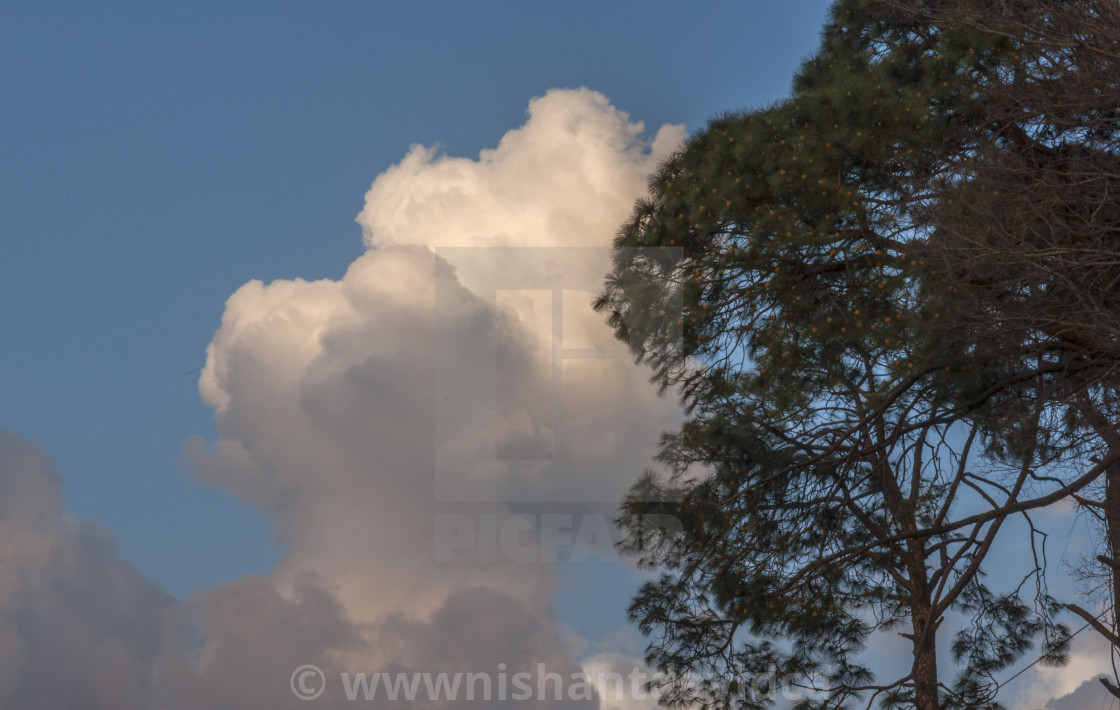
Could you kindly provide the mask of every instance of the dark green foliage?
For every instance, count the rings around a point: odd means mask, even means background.
[[[751,691],[750,680],[769,671],[816,682],[823,691],[797,707],[845,707],[858,698],[888,707],[995,707],[996,676],[1040,640],[1049,660],[1060,661],[1067,632],[1052,619],[1059,605],[1046,594],[1041,558],[1026,571],[1032,593],[1025,599],[1016,586],[997,592],[984,585],[980,566],[1007,517],[1045,504],[1064,480],[1039,478],[1034,467],[1054,459],[1041,425],[1049,410],[1033,390],[1018,390],[1014,416],[999,419],[992,402],[1008,403],[1016,371],[997,360],[978,358],[967,341],[945,337],[954,284],[935,275],[943,263],[926,263],[936,210],[974,180],[969,169],[991,135],[987,106],[1003,84],[1037,56],[1007,35],[918,21],[882,2],[848,0],[835,5],[818,53],[803,64],[789,98],[770,107],[718,116],[661,167],[617,240],[616,262],[598,306],[662,387],[678,391],[691,416],[681,430],[663,437],[660,459],[671,476],[645,475],[626,500],[623,523],[653,514],[678,516],[682,529],[661,531],[630,525],[627,550],[664,576],[642,588],[630,612],[650,641],[649,660],[666,674],[661,688],[667,703],[766,707],[772,700]],[[882,631],[906,634],[913,644],[913,668],[898,678],[878,678],[861,663],[863,649]],[[965,619],[952,647],[960,672],[937,675],[937,630],[945,618]]]
[[[1061,0],[1003,3],[944,0],[933,2],[894,1],[892,9],[906,16],[922,16],[942,27],[959,26],[1014,39],[1019,60],[1011,71],[996,72],[981,118],[970,131],[975,148],[953,171],[959,175],[922,217],[933,228],[924,253],[931,267],[925,277],[928,293],[946,317],[938,337],[946,348],[962,354],[974,369],[993,372],[986,399],[974,416],[988,435],[988,451],[1007,460],[1059,461],[1085,472],[1079,480],[1091,479],[1075,496],[1083,515],[1099,534],[1095,548],[1075,568],[1089,597],[1066,605],[1120,652],[1120,619],[1114,611],[1120,601],[1120,335],[1120,93],[1120,5],[1113,0]],[[1023,401],[1041,403],[1041,427],[1029,423],[1036,416]],[[1102,615],[1087,611],[1102,602],[1109,611]],[[1116,684],[1105,683],[1112,694],[1120,697]]]

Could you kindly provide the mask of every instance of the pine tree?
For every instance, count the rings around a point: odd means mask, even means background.
[[[1023,398],[1045,403],[1046,415],[1034,447],[1044,447],[1071,467],[1098,472],[1100,460],[1115,460],[1120,449],[1120,206],[1120,5],[1109,0],[990,3],[956,0],[927,3],[897,0],[892,9],[910,19],[943,27],[965,26],[986,36],[1012,38],[1013,64],[989,85],[983,118],[968,130],[973,152],[953,169],[957,177],[921,217],[932,228],[926,254],[932,267],[927,275],[948,323],[938,338],[985,368],[1002,368],[1002,389],[976,414],[998,443],[1000,429],[1015,428]],[[1088,600],[1066,605],[1104,637],[1120,655],[1120,622],[1115,612],[1120,595],[1120,465],[1114,463],[1076,498],[1100,532],[1097,550],[1081,564],[1081,573],[1088,584]],[[1104,601],[1104,614],[1085,608]],[[1120,697],[1117,683],[1104,682],[1112,693]]]
[[[857,697],[892,708],[995,707],[998,674],[1037,643],[1046,661],[1061,662],[1069,633],[1053,619],[1060,606],[1045,590],[1044,560],[1037,558],[1022,581],[994,591],[985,581],[983,562],[1006,520],[1069,495],[1089,480],[1040,479],[1034,472],[1052,453],[1039,445],[1045,402],[1024,397],[1014,420],[995,434],[990,420],[976,416],[998,392],[1008,391],[1006,367],[983,367],[965,348],[945,345],[940,327],[943,282],[930,278],[924,255],[932,225],[921,218],[944,196],[976,151],[975,128],[983,122],[989,90],[1019,62],[1011,39],[965,26],[948,29],[875,2],[845,0],[834,6],[817,54],[804,63],[789,98],[766,108],[719,116],[663,165],[616,241],[615,267],[597,305],[661,386],[678,391],[690,417],[680,430],[663,437],[660,458],[671,476],[643,475],[623,506],[628,550],[663,576],[642,587],[630,615],[650,638],[649,659],[661,672],[664,702],[765,707],[771,702],[748,681],[771,670],[821,691],[797,707],[842,707]],[[897,629],[912,644],[911,670],[898,678],[878,679],[860,653],[881,634]],[[939,628],[950,617],[963,621],[951,644],[956,676],[938,667]],[[677,516],[681,529],[651,529],[640,524],[650,514]]]

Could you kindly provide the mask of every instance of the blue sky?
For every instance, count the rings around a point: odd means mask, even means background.
[[[0,234],[5,235],[0,270],[0,331],[3,335],[0,426],[44,445],[68,482],[63,492],[70,511],[99,520],[115,534],[125,558],[177,595],[249,572],[265,573],[277,559],[263,519],[222,492],[197,486],[183,475],[179,451],[187,435],[212,435],[210,411],[199,403],[196,378],[227,297],[249,279],[338,277],[362,248],[355,217],[371,181],[417,143],[442,146],[449,156],[475,156],[523,121],[527,101],[551,88],[589,86],[650,128],[673,122],[695,129],[717,111],[774,100],[785,92],[796,64],[815,44],[826,3],[534,3],[48,3],[14,2],[0,7],[0,86],[5,106],[0,124]]]
[[[253,331],[222,327],[223,315],[255,314],[257,300],[277,297],[244,285],[253,280],[348,280],[369,246],[381,246],[368,230],[413,223],[391,211],[392,182],[407,172],[417,185],[437,178],[440,154],[473,160],[527,122],[529,101],[553,89],[591,88],[645,127],[645,150],[665,123],[696,130],[716,112],[768,103],[784,95],[798,62],[815,47],[826,2],[424,2],[281,2],[234,3],[10,2],[0,6],[0,322],[0,428],[42,445],[67,483],[62,490],[66,514],[96,520],[119,546],[121,558],[176,597],[206,606],[257,584],[249,575],[296,578],[279,540],[297,540],[298,558],[331,543],[314,536],[318,499],[297,516],[287,505],[291,487],[262,491],[227,472],[236,468],[217,448],[272,412],[253,408],[229,380],[210,391],[233,394],[236,412],[219,413],[199,396],[211,340],[232,365],[262,353]],[[617,562],[596,560],[559,566],[556,582],[531,581],[552,590],[559,620],[592,647],[604,645],[621,626],[637,574]],[[594,120],[613,121],[615,115],[583,94],[563,94]],[[376,210],[365,196],[376,178],[384,186]],[[284,374],[283,361],[262,364],[263,371]],[[158,591],[138,583],[159,609]],[[435,148],[430,162],[413,145]],[[195,435],[210,443],[202,456]]]

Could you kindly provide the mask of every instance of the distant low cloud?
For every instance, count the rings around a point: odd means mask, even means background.
[[[1069,694],[1050,701],[1045,707],[1045,710],[1087,710],[1095,708],[1109,709],[1117,707],[1120,702],[1105,689],[1098,679],[1094,678],[1084,682],[1075,690]]]
[[[1103,638],[1087,630],[1075,639],[1068,664],[1056,667],[1050,667],[1039,664],[1016,682],[1018,686],[1008,687],[1006,695],[1015,707],[1040,708],[1047,710],[1065,710],[1073,708],[1112,708],[1120,704],[1113,702],[1097,678],[1102,675],[1111,675],[1110,648]],[[1091,702],[1081,703],[1090,699],[1096,699]]]
[[[72,520],[63,515],[59,477],[41,448],[0,429],[0,708],[25,710],[116,709],[145,707],[152,686],[151,663],[162,647],[163,615],[173,606],[173,599],[120,559],[112,536],[92,522]]]

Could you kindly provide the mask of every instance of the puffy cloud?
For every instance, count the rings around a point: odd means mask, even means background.
[[[1024,675],[1020,682],[1024,684],[1016,706],[1057,710],[1069,708],[1108,707],[1108,703],[1102,704],[1102,700],[1110,697],[1096,678],[1102,675],[1111,676],[1110,647],[1100,636],[1088,630],[1075,637],[1068,664],[1056,667],[1037,665]],[[1094,702],[1083,702],[1090,699]]]
[[[557,576],[550,562],[508,555],[511,539],[520,550],[540,533],[529,525],[504,539],[486,520],[512,520],[506,501],[614,501],[650,458],[652,441],[676,416],[673,402],[655,397],[644,372],[623,353],[586,356],[594,348],[616,348],[604,323],[588,309],[587,292],[597,289],[609,265],[607,248],[654,165],[683,137],[679,128],[664,128],[648,143],[641,127],[593,91],[553,91],[530,104],[528,121],[475,160],[445,157],[419,146],[373,182],[359,220],[369,248],[339,280],[249,282],[229,299],[200,380],[201,396],[215,409],[219,440],[210,446],[196,439],[186,446],[200,482],[223,487],[269,512],[286,555],[268,579],[288,605],[308,575],[329,590],[360,643],[337,651],[356,669],[384,667],[451,672],[489,662],[574,669],[550,608]],[[439,524],[449,515],[472,526],[448,551]],[[583,352],[583,359],[556,360],[570,350]],[[220,623],[208,633],[225,635]]]
[[[195,593],[192,598],[166,615],[164,622],[164,646],[153,664],[153,676],[157,679],[145,706],[162,710],[191,710],[202,707],[214,710],[234,710],[264,708],[307,708],[307,702],[295,696],[290,686],[293,671],[310,663],[324,672],[324,691],[317,704],[320,708],[346,708],[346,700],[335,679],[347,666],[347,659],[365,657],[369,643],[362,635],[362,627],[349,619],[332,593],[310,576],[297,580],[289,594],[281,594],[272,581],[249,575],[234,582]]]
[[[537,671],[539,663],[567,676],[579,670],[550,606],[557,579],[551,561],[512,556],[485,526],[485,520],[516,520],[503,500],[609,501],[646,465],[652,439],[674,416],[673,403],[655,398],[642,373],[625,358],[560,363],[560,351],[615,347],[604,324],[587,309],[587,291],[597,290],[615,229],[644,187],[647,173],[684,136],[680,128],[663,128],[652,141],[600,94],[583,90],[551,92],[531,103],[527,122],[477,159],[449,158],[419,147],[373,182],[360,218],[368,249],[339,280],[248,282],[229,299],[198,384],[205,403],[214,408],[219,440],[188,439],[185,448],[198,482],[221,487],[268,512],[285,555],[269,578],[247,577],[176,602],[119,559],[110,537],[94,525],[64,519],[57,480],[42,451],[6,434],[0,442],[0,708],[280,708],[301,706],[289,688],[290,673],[298,665],[316,664],[332,679],[341,671],[495,672]],[[449,513],[475,526],[441,555],[440,523]],[[342,689],[329,683],[319,707],[345,707]],[[517,550],[533,544],[542,530],[516,529]],[[473,495],[488,504],[463,505]],[[524,246],[554,247],[546,254]]]
[[[358,217],[367,245],[374,247],[408,243],[434,247],[512,247],[607,246],[639,195],[643,194],[650,171],[685,138],[682,126],[663,126],[649,145],[641,138],[644,126],[613,107],[603,95],[586,89],[553,91],[530,101],[527,124],[506,134],[495,149],[482,151],[477,160],[442,156],[432,149],[415,145],[404,160],[378,177],[367,194],[364,208]]]
[[[422,247],[396,247],[369,252],[357,260],[340,282],[248,284],[230,299],[204,374],[203,388],[216,406],[220,441],[214,455],[207,455],[196,440],[189,448],[203,482],[222,486],[271,512],[286,555],[272,577],[287,587],[301,574],[312,572],[335,586],[348,612],[362,621],[374,621],[386,614],[428,615],[454,587],[462,585],[490,587],[530,601],[547,596],[545,575],[465,564],[453,570],[435,565],[436,502],[432,493],[434,466],[434,330],[438,325],[457,333],[459,351],[471,349],[472,343],[516,326],[455,285],[453,271]],[[435,312],[433,298],[435,280],[447,280],[462,292],[458,307]]]
[[[1105,688],[1097,678],[1092,678],[1084,682],[1072,692],[1059,698],[1053,700],[1046,704],[1045,710],[1084,710],[1088,708],[1106,708],[1115,707],[1117,700]]]
[[[109,534],[92,522],[69,519],[63,515],[59,476],[39,447],[0,429],[0,707],[13,709],[62,710],[76,707],[111,710],[143,707],[151,687],[150,660],[160,651],[162,615],[174,604],[172,598],[118,557],[118,549]]]
[[[654,692],[646,690],[645,683],[653,678],[652,670],[640,659],[632,655],[616,651],[597,654],[583,660],[582,665],[583,671],[595,686],[601,710],[654,710],[659,707]]]
[[[680,128],[665,127],[652,139],[597,92],[553,91],[530,104],[528,121],[475,160],[446,157],[419,146],[373,183],[359,218],[368,248],[339,280],[249,282],[229,298],[200,379],[200,394],[215,413],[218,441],[191,438],[184,446],[198,482],[221,487],[267,512],[286,553],[271,574],[200,590],[180,604],[119,559],[111,538],[92,523],[68,520],[62,512],[58,479],[40,449],[0,432],[0,708],[303,708],[288,685],[293,668],[311,663],[325,671],[327,684],[317,707],[347,707],[339,672],[537,672],[543,667],[569,678],[580,669],[550,603],[559,581],[550,555],[516,556],[549,535],[524,501],[567,501],[577,508],[615,499],[648,461],[655,435],[676,417],[674,402],[659,398],[587,305],[608,267],[606,248],[655,164],[684,136]],[[590,695],[571,702],[595,705]],[[516,516],[507,501],[521,501]]]

